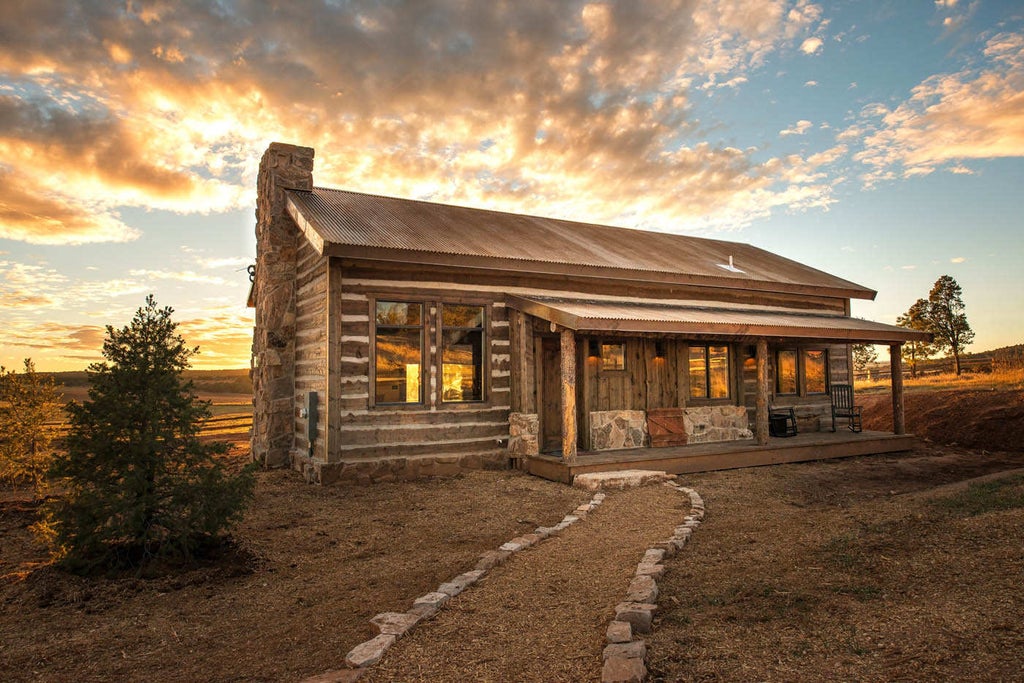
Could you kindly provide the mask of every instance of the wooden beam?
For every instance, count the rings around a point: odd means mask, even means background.
[[[756,443],[761,446],[767,445],[769,437],[769,417],[768,413],[769,393],[768,362],[768,348],[766,339],[762,338],[757,340],[756,355],[757,390],[756,400],[755,429]]]
[[[577,455],[576,385],[576,345],[574,330],[562,328],[560,336],[561,384],[562,408],[562,454],[565,464],[575,464]]]
[[[893,416],[894,434],[901,435],[906,434],[904,403],[904,395],[901,348],[903,344],[890,344],[890,358]]]

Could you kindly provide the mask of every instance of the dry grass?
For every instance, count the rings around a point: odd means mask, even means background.
[[[1008,369],[996,369],[991,372],[963,373],[958,377],[953,372],[948,373],[925,375],[914,378],[908,376],[904,378],[904,387],[907,392],[934,391],[966,389],[999,391],[1024,389],[1024,368],[1012,368]],[[882,380],[857,380],[856,391],[866,393],[889,392],[891,387],[889,378]]]

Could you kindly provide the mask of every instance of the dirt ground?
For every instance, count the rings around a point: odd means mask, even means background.
[[[931,440],[913,453],[689,475],[684,482],[700,491],[707,504],[707,519],[659,583],[663,610],[647,643],[651,681],[837,680],[1024,680],[1024,549],[1024,477],[998,489],[1011,504],[980,512],[933,502],[958,499],[967,480],[1024,467],[1024,450],[979,445],[970,450]],[[237,550],[229,561],[158,579],[79,579],[53,570],[28,532],[35,506],[19,494],[0,493],[0,679],[15,681],[294,681],[341,666],[346,651],[375,633],[367,620],[379,611],[405,611],[413,599],[474,565],[479,554],[539,525],[552,525],[589,495],[515,472],[482,472],[458,478],[360,487],[310,487],[289,471],[260,473],[256,502],[235,534]],[[612,494],[588,519],[510,560],[392,648],[367,681],[578,681],[599,680],[604,629],[645,546],[667,535],[685,512],[665,488]],[[994,395],[960,419],[963,433],[985,434],[973,423],[1020,398]],[[988,433],[1024,435],[1024,419]],[[948,406],[968,403],[939,397]]]

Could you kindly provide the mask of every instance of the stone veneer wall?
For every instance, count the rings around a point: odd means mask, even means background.
[[[749,428],[747,409],[742,406],[705,406],[685,408],[684,413],[684,421],[689,444],[704,443],[753,439],[753,434]]]
[[[296,261],[298,231],[286,209],[285,189],[311,190],[314,149],[279,143],[272,143],[262,158],[259,171],[256,217],[257,254],[254,287],[255,321],[252,350],[252,370],[254,405],[251,451],[254,460],[269,468],[288,465],[294,438],[295,313]]]
[[[647,430],[646,415],[644,411],[621,410],[623,411],[595,411],[590,413],[590,437],[592,450],[606,450],[640,448],[647,444]]]
[[[510,437],[508,445],[509,456],[518,458],[539,455],[539,419],[537,414],[530,414],[513,412],[509,414],[509,425]]]

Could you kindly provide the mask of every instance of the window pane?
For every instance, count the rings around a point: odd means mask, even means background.
[[[417,326],[421,325],[421,304],[415,303],[394,302],[378,301],[376,305],[376,321],[378,325],[406,326],[404,325]]]
[[[615,344],[601,344],[601,351],[602,369],[609,370],[620,370],[624,369],[624,343],[617,343]]]
[[[483,320],[484,314],[482,306],[474,306],[443,304],[442,322],[443,326],[450,327],[458,327],[479,328],[483,326]]]
[[[710,398],[729,398],[729,359],[727,346],[713,346],[708,348],[708,357]]]
[[[690,346],[689,351],[689,396],[693,398],[707,398],[707,347],[696,347]]]
[[[421,401],[421,364],[422,360],[421,329],[390,328],[379,326],[376,331],[375,361],[376,377],[376,403],[417,403]]]
[[[807,350],[804,357],[805,363],[805,384],[807,393],[822,394],[826,392],[826,354],[824,350]]]
[[[449,402],[482,400],[482,366],[483,330],[443,330],[442,335],[442,345],[443,387],[442,400]]]
[[[797,355],[795,350],[779,350],[777,357],[777,393],[782,394],[797,394]]]

